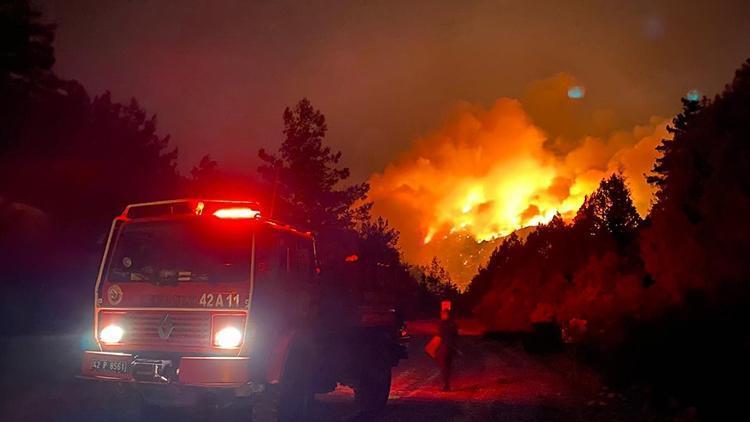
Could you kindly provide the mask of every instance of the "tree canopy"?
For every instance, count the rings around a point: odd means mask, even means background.
[[[330,148],[323,143],[327,130],[324,114],[314,108],[309,100],[304,98],[292,108],[286,108],[283,114],[284,139],[276,154],[270,153],[263,149],[259,150],[259,157],[265,163],[257,169],[265,181],[272,185],[273,196],[271,205],[274,216],[279,215],[292,222],[325,235],[326,230],[338,228],[353,228],[355,224],[369,218],[369,204],[357,204],[365,200],[370,186],[366,183],[355,184],[347,187],[340,186],[350,175],[348,168],[340,167],[341,152],[332,152]]]
[[[109,92],[91,98],[82,85],[75,81],[61,79],[51,70],[54,63],[54,26],[43,22],[40,14],[26,1],[8,1],[0,5],[0,25],[3,29],[0,46],[0,196],[5,204],[21,209],[31,209],[47,217],[56,234],[66,233],[66,241],[95,247],[97,238],[105,231],[109,222],[127,203],[171,196],[179,192],[182,181],[176,170],[177,149],[170,146],[169,136],[158,134],[156,115],[150,115],[133,99],[126,103],[115,102]]]
[[[0,28],[3,28],[3,37],[0,37],[0,49],[3,53],[0,57],[0,79],[5,80],[10,77],[17,78],[27,78],[35,73],[46,72],[50,71],[55,61],[53,44],[54,38],[54,25],[42,22],[40,13],[31,6],[27,0],[6,0],[0,6]]]
[[[675,307],[684,306],[688,298],[701,297],[719,307],[750,297],[750,263],[746,255],[749,249],[750,210],[750,118],[750,64],[748,60],[736,73],[733,81],[715,99],[682,99],[683,111],[674,118],[669,130],[672,138],[663,140],[657,149],[661,154],[647,178],[658,189],[649,215],[642,220],[634,208],[625,178],[617,172],[602,180],[597,190],[587,197],[571,223],[558,217],[540,226],[523,241],[512,234],[494,251],[485,267],[481,268],[468,287],[465,299],[485,321],[499,329],[527,329],[533,321],[552,320],[564,327],[572,320],[587,322],[598,329],[599,342],[610,333],[623,333],[613,327],[633,320],[652,321]]]

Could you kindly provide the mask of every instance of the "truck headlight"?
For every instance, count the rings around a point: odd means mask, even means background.
[[[240,330],[232,326],[229,326],[222,329],[217,332],[214,338],[214,343],[216,347],[223,348],[236,348],[241,344],[243,335]]]
[[[122,339],[124,334],[124,330],[119,326],[114,324],[110,324],[101,330],[99,335],[99,339],[104,343],[108,344],[119,343]]]

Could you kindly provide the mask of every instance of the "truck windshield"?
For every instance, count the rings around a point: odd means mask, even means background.
[[[150,282],[158,284],[173,284],[192,281],[215,282],[241,282],[249,280],[249,274],[251,247],[251,229],[249,224],[187,220],[181,221],[128,223],[122,228],[116,241],[108,267],[108,280],[112,282]]]

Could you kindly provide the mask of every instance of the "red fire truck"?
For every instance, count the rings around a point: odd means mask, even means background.
[[[313,235],[263,217],[257,202],[189,199],[129,205],[112,223],[95,287],[93,328],[98,349],[84,352],[81,377],[132,392],[148,407],[208,403],[219,407],[240,401],[252,403],[253,420],[304,420],[314,393],[331,392],[339,383],[353,387],[356,400],[363,411],[376,411],[385,406],[389,394],[392,368],[405,356],[403,323],[394,309],[353,302],[351,296],[332,294],[317,264]]]

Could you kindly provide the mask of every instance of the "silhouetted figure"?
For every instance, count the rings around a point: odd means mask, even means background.
[[[447,308],[445,305],[441,311],[441,319],[439,327],[440,345],[437,352],[436,360],[440,366],[443,383],[443,391],[451,391],[451,386],[450,382],[451,380],[452,368],[458,334],[458,328],[453,317],[449,304]]]

